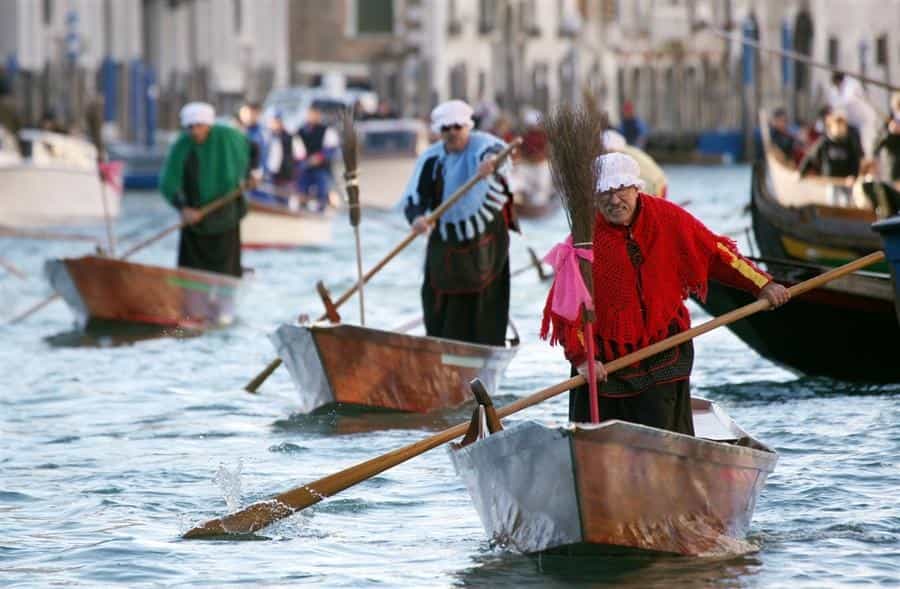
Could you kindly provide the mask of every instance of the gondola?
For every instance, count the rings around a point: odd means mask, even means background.
[[[894,308],[895,297],[891,277],[885,273],[859,272],[802,295],[776,311],[756,314],[732,324],[727,327],[760,355],[794,372],[812,376],[821,376],[850,381],[879,383],[900,382],[900,364],[897,360],[895,342],[900,341],[900,329]],[[718,316],[753,301],[753,295],[711,280],[706,301],[696,301],[711,315]],[[823,272],[828,268],[783,260],[764,259],[754,259],[770,273],[777,282],[789,286]]]
[[[306,326],[283,324],[270,336],[300,395],[299,412],[306,413],[336,405],[349,405],[375,409],[421,413],[456,407],[472,399],[467,382],[476,377],[482,378],[493,390],[518,348],[518,341],[504,347],[480,345],[432,337],[412,335],[346,324]]]
[[[871,224],[876,221],[875,213],[870,209],[839,207],[810,203],[794,206],[786,206],[781,195],[772,194],[772,180],[767,171],[773,166],[783,166],[770,157],[766,162],[758,162],[754,167],[752,176],[751,203],[752,222],[755,239],[762,256],[832,266],[843,264],[879,249],[880,243],[878,236],[871,230]],[[872,269],[887,270],[883,264]]]

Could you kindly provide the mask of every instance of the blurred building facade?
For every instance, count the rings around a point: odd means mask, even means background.
[[[0,3],[0,58],[25,120],[33,124],[49,113],[68,126],[80,126],[84,103],[97,95],[105,98],[105,120],[120,136],[133,140],[147,140],[157,126],[168,127],[177,126],[177,110],[186,99],[206,99],[228,112],[246,95],[262,99],[270,87],[288,83],[288,0],[5,0]]]
[[[758,38],[763,45],[794,50],[819,61],[889,81],[900,81],[900,0],[436,0],[15,0],[0,1],[0,56],[27,121],[35,122],[48,110],[73,121],[87,99],[96,94],[106,97],[106,120],[128,138],[146,138],[150,126],[177,126],[177,110],[186,100],[205,99],[227,112],[246,97],[260,101],[271,87],[315,83],[336,72],[350,81],[368,85],[406,116],[423,116],[441,99],[463,98],[473,103],[493,102],[515,117],[526,104],[544,111],[563,101],[578,101],[589,88],[616,120],[623,102],[629,99],[652,128],[664,131],[747,129],[755,125],[757,109],[783,105],[799,119],[807,119],[824,98],[831,73],[724,40],[716,31]],[[869,88],[875,106],[886,107],[888,91]]]

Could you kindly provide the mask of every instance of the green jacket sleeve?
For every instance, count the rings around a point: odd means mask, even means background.
[[[161,172],[159,183],[160,190],[165,199],[174,206],[179,207],[179,197],[182,191],[184,167],[191,145],[190,137],[182,133],[170,149]]]

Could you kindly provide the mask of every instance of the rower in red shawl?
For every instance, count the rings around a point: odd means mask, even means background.
[[[691,435],[693,431],[689,381],[693,360],[692,341],[607,376],[604,363],[690,328],[690,316],[684,302],[689,295],[705,298],[709,278],[746,290],[778,307],[789,300],[789,291],[739,253],[732,239],[714,234],[692,215],[675,204],[640,192],[639,166],[633,158],[621,153],[611,153],[598,157],[599,172],[595,194],[597,211],[592,242],[593,305],[596,319],[594,325],[600,420],[618,419]],[[556,289],[574,289],[557,281],[552,287],[544,310],[541,337],[563,345],[565,354],[578,372],[587,375],[587,357],[580,322],[566,318],[554,296]],[[586,384],[570,393],[569,419],[573,422],[589,422],[589,398]],[[562,244],[546,260],[561,266],[570,246]]]

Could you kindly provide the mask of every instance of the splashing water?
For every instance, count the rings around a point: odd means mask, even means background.
[[[233,472],[227,468],[224,464],[220,463],[213,480],[220,488],[229,511],[235,511],[240,508],[241,488],[241,483],[240,479],[244,462],[240,458]]]

